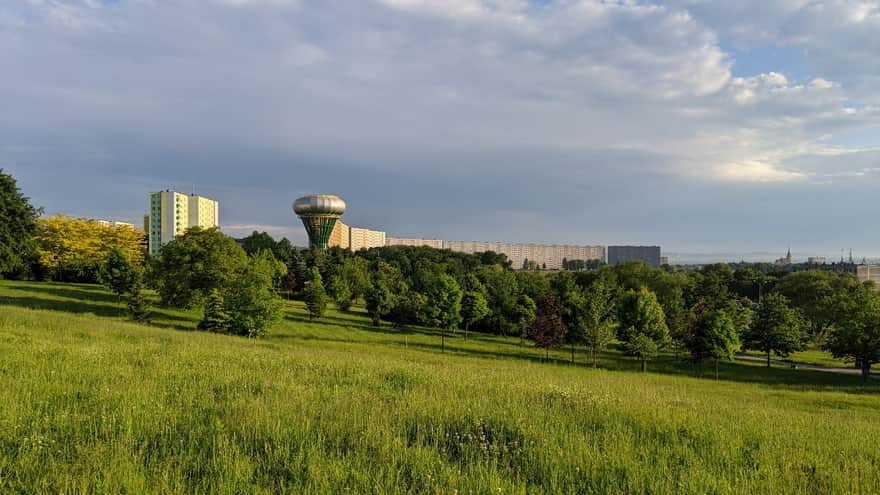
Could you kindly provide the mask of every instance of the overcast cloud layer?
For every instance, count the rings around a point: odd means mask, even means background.
[[[730,253],[731,257],[755,251],[783,251],[790,243],[796,255],[839,255],[840,248],[854,248],[858,256],[880,255],[880,229],[874,228],[880,182],[880,95],[880,1],[724,1],[674,0],[661,2],[566,0],[117,0],[13,0],[0,5],[0,166],[18,177],[26,193],[49,212],[134,221],[147,209],[147,192],[167,188],[197,192],[219,199],[224,230],[236,236],[257,228],[304,243],[304,232],[288,206],[300,193],[339,193],[349,204],[346,223],[387,230],[391,236],[592,244],[638,243],[662,245],[665,251]]]

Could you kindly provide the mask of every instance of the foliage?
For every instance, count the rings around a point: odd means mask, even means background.
[[[789,274],[781,279],[774,289],[786,297],[792,307],[798,309],[808,321],[810,334],[815,339],[821,341],[823,337],[840,315],[837,314],[838,303],[837,295],[847,292],[860,284],[855,276],[848,274],[837,274],[829,272],[816,270],[811,270]]]
[[[114,293],[121,297],[125,293],[130,291],[135,279],[135,270],[132,265],[121,250],[117,248],[113,248],[109,253],[106,258],[102,272],[102,282]]]
[[[615,308],[613,290],[607,281],[603,279],[597,279],[583,293],[583,305],[577,328],[580,339],[591,353],[593,367],[597,366],[598,360],[598,353],[614,340],[614,328],[615,324],[614,313]]]
[[[490,311],[485,298],[482,293],[471,289],[463,294],[461,302],[461,315],[465,325],[465,337],[470,325],[482,319],[489,314]]]
[[[328,286],[329,292],[336,306],[343,311],[348,311],[353,303],[352,293],[350,287],[346,278],[339,274],[335,274],[331,276]]]
[[[131,281],[128,290],[129,294],[127,306],[129,317],[132,321],[143,323],[149,322],[150,316],[150,304],[144,292],[143,275],[141,268],[135,268],[132,272]]]
[[[246,253],[250,256],[254,255],[260,251],[267,251],[272,252],[274,256],[277,245],[273,238],[265,232],[260,232],[254,231],[251,235],[242,239],[242,247]]]
[[[864,380],[869,378],[871,366],[876,363],[880,362],[880,297],[874,288],[859,285],[853,287],[848,291],[837,294],[834,304],[838,307],[837,313],[839,318],[823,344],[824,349],[830,351],[834,357],[847,359],[855,362],[860,369]]]
[[[788,299],[780,293],[772,293],[764,297],[756,312],[751,328],[743,336],[743,346],[748,349],[758,350],[764,352],[767,358],[767,366],[770,366],[770,358],[771,352],[783,357],[803,348],[807,337],[804,332],[805,323],[799,311],[790,307]]]
[[[230,317],[229,332],[236,335],[251,337],[258,337],[266,334],[272,326],[281,320],[281,302],[273,288],[273,280],[277,272],[277,262],[269,252],[261,251],[255,256],[251,257],[242,265],[237,268],[228,281],[220,290],[223,301],[223,307]]]
[[[0,168],[0,275],[23,270],[36,252],[33,237],[36,230],[36,221],[40,212],[30,204],[29,198],[24,196],[18,187],[15,179]]]
[[[624,343],[623,348],[626,354],[639,358],[642,363],[642,370],[646,370],[646,360],[653,358],[669,341],[669,331],[665,321],[663,310],[654,293],[643,287],[637,291],[629,291],[625,296],[620,309],[619,319],[618,338]]]
[[[215,228],[204,229],[195,226],[162,247],[159,257],[153,260],[152,273],[163,304],[175,307],[186,307],[197,306],[215,289],[223,291],[232,283],[236,274],[247,272],[248,258],[243,249],[239,247],[235,241]],[[269,274],[271,287],[276,271],[274,266]]]
[[[130,263],[139,264],[144,261],[146,241],[145,234],[127,226],[113,226],[105,225],[82,218],[72,218],[60,214],[54,217],[38,219],[34,238],[40,262],[56,280],[87,282],[99,282],[102,266],[112,250],[119,249]]]
[[[392,308],[393,300],[393,296],[386,282],[386,276],[381,270],[377,270],[373,275],[372,285],[365,295],[366,307],[371,317],[373,326],[379,326],[381,318],[385,317]]]
[[[436,277],[426,293],[428,300],[426,311],[425,323],[429,326],[442,329],[454,329],[461,321],[461,309],[462,291],[454,278],[446,274],[441,274]]]
[[[723,309],[713,311],[706,311],[699,315],[694,323],[694,329],[686,343],[689,352],[693,361],[700,362],[706,359],[714,359],[716,363],[716,378],[717,376],[717,361],[721,359],[732,360],[735,353],[739,346],[739,335],[733,318]]]
[[[318,267],[314,266],[308,270],[304,291],[304,300],[308,309],[310,319],[322,317],[326,308],[327,300],[322,278],[320,273]]]
[[[198,323],[197,329],[217,333],[226,333],[230,330],[231,318],[224,308],[224,302],[223,297],[218,289],[213,289],[209,295],[207,303],[205,307],[203,319]]]
[[[534,326],[537,310],[537,306],[534,300],[527,295],[521,294],[518,298],[515,306],[514,317],[517,330],[520,337],[520,345],[523,345],[523,340],[532,336],[529,333]]]
[[[549,353],[549,350],[560,346],[565,340],[566,327],[564,320],[564,309],[555,294],[550,293],[541,300],[537,307],[533,336],[536,347],[545,349],[545,353]]]

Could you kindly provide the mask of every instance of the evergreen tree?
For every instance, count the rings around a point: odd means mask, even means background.
[[[322,278],[317,266],[313,266],[308,270],[304,293],[304,298],[308,311],[310,320],[313,318],[319,318],[323,316],[326,306],[327,300]]]
[[[150,307],[149,302],[144,293],[143,282],[143,276],[141,270],[134,270],[131,284],[129,288],[128,307],[128,313],[131,320],[140,323],[149,323],[149,311]]]
[[[120,298],[124,293],[129,292],[134,281],[134,268],[125,255],[120,249],[114,248],[107,255],[102,272],[102,281],[108,288]]]
[[[461,312],[462,318],[465,324],[465,340],[467,338],[470,325],[482,319],[489,314],[489,308],[485,298],[481,292],[473,291],[468,291],[463,294],[461,302]]]
[[[255,256],[248,258],[246,263],[231,274],[230,281],[221,290],[224,311],[230,316],[229,332],[235,335],[257,337],[264,334],[281,319],[282,304],[274,289],[273,282],[278,273],[279,263],[269,251],[260,251]]]
[[[6,173],[0,167],[0,275],[18,271],[22,271],[26,268],[29,261],[36,257],[35,245],[33,237],[36,229],[36,220],[40,212],[29,203],[29,198],[23,196],[14,178]]]
[[[202,321],[198,325],[198,329],[211,332],[220,333],[228,333],[231,321],[231,318],[225,310],[223,297],[218,289],[213,289],[209,295]]]

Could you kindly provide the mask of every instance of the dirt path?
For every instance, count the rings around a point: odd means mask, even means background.
[[[804,369],[857,376],[861,376],[861,370],[854,368],[846,368],[828,367],[804,363],[771,359],[769,363],[777,365],[786,366],[798,369]],[[735,359],[737,360],[766,363],[766,358],[740,354],[736,354]],[[880,379],[880,375],[871,373],[870,377],[874,379]]]

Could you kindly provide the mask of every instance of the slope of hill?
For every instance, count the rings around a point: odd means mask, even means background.
[[[300,303],[289,303],[284,322],[267,339],[255,340],[194,332],[197,313],[161,310],[151,327],[125,323],[115,297],[96,286],[0,282],[0,492],[273,493],[278,491],[340,493],[521,493],[534,491],[584,493],[872,493],[880,486],[880,400],[878,384],[861,385],[859,378],[738,363],[723,363],[720,381],[667,357],[649,365],[649,373],[637,372],[638,364],[611,352],[602,355],[603,370],[566,362],[568,350],[558,352],[551,363],[540,362],[541,352],[510,339],[479,335],[465,342],[460,335],[447,339],[446,353],[440,353],[440,336],[421,329],[372,328],[363,313],[339,314],[311,323]]]

